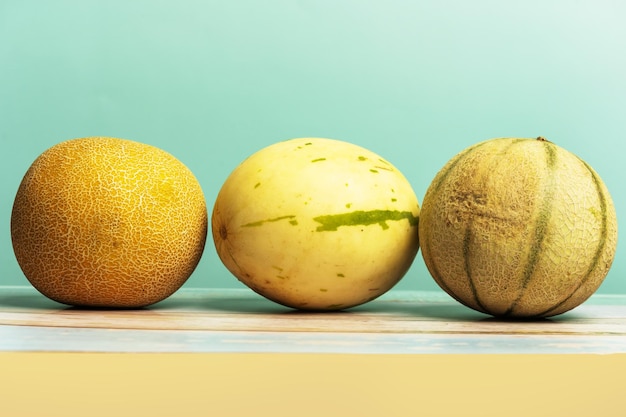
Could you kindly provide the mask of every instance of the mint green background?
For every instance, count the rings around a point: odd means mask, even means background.
[[[12,253],[9,230],[11,206],[21,178],[34,159],[47,148],[62,140],[87,136],[113,136],[136,140],[163,148],[185,162],[202,184],[210,211],[218,191],[230,171],[247,156],[269,144],[294,137],[317,136],[346,140],[368,148],[394,163],[411,182],[420,201],[436,172],[455,154],[475,142],[499,136],[536,137],[540,134],[583,158],[597,170],[611,191],[620,218],[626,218],[623,183],[626,115],[626,2],[602,0],[584,1],[527,0],[519,1],[348,1],[241,1],[57,0],[0,0],[0,285],[27,284]],[[210,237],[202,261],[186,287],[241,287],[220,263]],[[420,255],[397,289],[437,289]],[[624,249],[620,244],[614,265],[599,292],[626,293]]]

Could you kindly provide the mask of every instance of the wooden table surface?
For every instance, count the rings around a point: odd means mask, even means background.
[[[73,308],[50,301],[31,287],[0,287],[0,416],[74,416],[149,415],[153,417],[176,415],[240,417],[249,415],[298,416],[465,415],[495,416],[510,415],[545,417],[600,414],[609,417],[625,416],[626,404],[622,394],[626,371],[626,296],[596,295],[576,309],[551,319],[522,322],[500,321],[468,309],[441,292],[392,291],[365,305],[337,313],[304,313],[285,308],[246,290],[183,289],[166,300],[147,308],[135,310],[89,310]]]
[[[415,292],[394,290],[367,304],[342,312],[320,313],[300,312],[275,304],[246,289],[182,289],[167,299],[148,308],[133,310],[92,310],[69,307],[49,300],[30,286],[0,288],[0,351],[123,352],[240,352],[253,353],[276,352],[331,353],[626,353],[626,296],[595,295],[573,311],[548,319],[529,321],[502,321],[466,308],[442,292]]]

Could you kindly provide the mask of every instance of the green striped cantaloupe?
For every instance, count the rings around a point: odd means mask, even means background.
[[[417,198],[407,179],[390,163],[371,151],[347,142],[321,138],[299,138],[276,143],[260,150],[241,163],[227,178],[217,196],[212,215],[212,232],[218,255],[227,269],[252,290],[277,303],[300,310],[339,310],[365,303],[381,295],[391,288],[406,274],[418,251],[418,225],[419,207]]]
[[[607,188],[597,173],[585,162],[568,151],[540,137],[536,139],[502,138],[488,140],[469,147],[452,158],[434,178],[424,197],[419,225],[420,245],[427,268],[438,285],[459,302],[473,309],[498,317],[534,318],[558,315],[578,306],[596,291],[609,271],[615,254],[617,238],[616,212]]]

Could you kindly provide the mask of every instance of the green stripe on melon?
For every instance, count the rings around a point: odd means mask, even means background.
[[[426,265],[437,284],[459,302],[484,313],[504,317],[544,317],[562,313],[582,303],[597,289],[608,272],[614,256],[617,237],[615,210],[605,185],[592,168],[579,158],[550,142],[543,140],[500,138],[479,143],[466,149],[453,158],[436,176],[424,197],[419,224],[420,245]]]
[[[543,195],[538,196],[541,200],[539,207],[539,212],[536,220],[533,226],[533,231],[532,238],[529,243],[530,247],[528,257],[521,281],[521,287],[519,295],[503,315],[509,315],[513,314],[530,280],[534,278],[534,271],[541,254],[543,244],[547,229],[549,225],[553,208],[554,195],[556,186],[554,172],[556,168],[557,151],[551,143],[542,140],[543,147],[545,150],[545,185],[543,188]]]
[[[595,252],[591,259],[589,267],[576,289],[559,303],[553,307],[539,313],[539,316],[547,316],[556,314],[570,309],[566,305],[574,296],[587,282],[598,267],[606,248],[609,230],[608,205],[613,203],[607,202],[607,194],[604,188],[602,181],[594,170],[585,162],[581,160],[590,173],[597,191],[600,201],[600,212],[601,226],[599,231],[600,235]],[[611,220],[615,221],[614,216]],[[610,266],[607,266],[607,271]]]

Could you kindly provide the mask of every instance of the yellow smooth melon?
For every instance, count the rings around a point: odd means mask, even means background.
[[[547,317],[563,313],[580,305],[598,289],[610,269],[615,254],[617,238],[616,212],[608,190],[596,171],[581,159],[568,151],[544,139],[498,138],[475,144],[456,155],[440,170],[429,187],[423,200],[419,227],[422,255],[430,273],[440,287],[461,303],[473,309],[498,317]]]
[[[88,137],[61,142],[48,149],[36,159],[26,173],[16,194],[11,219],[11,237],[16,258],[25,276],[36,289],[52,300],[75,306],[132,308],[149,305],[164,299],[180,288],[197,266],[204,248],[208,226],[207,208],[200,185],[190,170],[172,155],[156,147],[124,139],[101,137]]]
[[[220,258],[229,271],[248,287],[267,298],[283,305],[302,310],[339,310],[365,303],[381,295],[391,288],[406,274],[418,251],[418,201],[408,181],[396,167],[375,153],[348,142],[322,138],[299,138],[276,143],[260,150],[241,163],[227,178],[216,199],[212,219],[212,230],[215,245]]]

